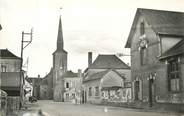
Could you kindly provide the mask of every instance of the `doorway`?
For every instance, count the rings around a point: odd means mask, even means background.
[[[153,106],[153,102],[155,102],[155,86],[154,81],[155,80],[151,79],[149,81],[149,107],[152,107]]]

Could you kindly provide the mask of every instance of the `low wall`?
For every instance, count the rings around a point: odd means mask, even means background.
[[[12,114],[10,115],[15,114],[18,112],[18,111],[20,107],[20,97],[16,96],[17,97],[12,96],[8,96],[7,99],[7,114]]]

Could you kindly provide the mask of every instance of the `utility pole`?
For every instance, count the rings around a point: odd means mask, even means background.
[[[30,33],[25,33],[23,30],[22,33],[21,50],[21,57],[20,72],[20,101],[21,99],[20,105],[20,109],[22,107],[23,97],[24,96],[23,93],[24,95],[23,86],[22,82],[24,82],[23,69],[22,71],[23,59],[23,51],[32,41],[33,28],[32,28]],[[30,36],[30,40],[24,40],[24,35],[29,35]]]

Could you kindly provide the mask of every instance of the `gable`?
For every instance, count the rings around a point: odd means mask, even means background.
[[[109,71],[106,75],[103,76],[102,81],[101,87],[112,87],[117,86],[122,87],[123,85],[123,79],[120,75],[113,71]]]
[[[145,18],[144,16],[140,14],[137,18],[135,25],[134,23],[134,27],[131,37],[132,37],[130,41],[130,45],[131,51],[138,51],[139,47],[139,45],[141,38],[141,31],[140,27],[141,23],[144,23],[144,32],[145,38],[148,43],[148,45],[155,45],[153,44],[158,43],[159,40],[155,32],[152,27],[149,23]]]
[[[125,46],[125,48],[130,48],[131,46],[131,39],[132,39],[136,28],[137,22],[141,14],[144,18],[148,23],[157,35],[158,34],[176,35],[184,36],[184,13],[180,12],[166,11],[161,10],[145,9],[138,8],[130,31],[127,42]]]

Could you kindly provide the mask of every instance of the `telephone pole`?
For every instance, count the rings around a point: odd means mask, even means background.
[[[22,106],[23,99],[24,93],[23,84],[24,80],[23,69],[22,71],[23,59],[23,50],[32,42],[33,28],[32,28],[30,33],[25,33],[23,30],[22,33],[21,50],[21,57],[20,72],[20,101],[21,99],[20,104],[20,109]],[[28,40],[24,40],[24,35],[29,35],[30,37],[30,39]]]

